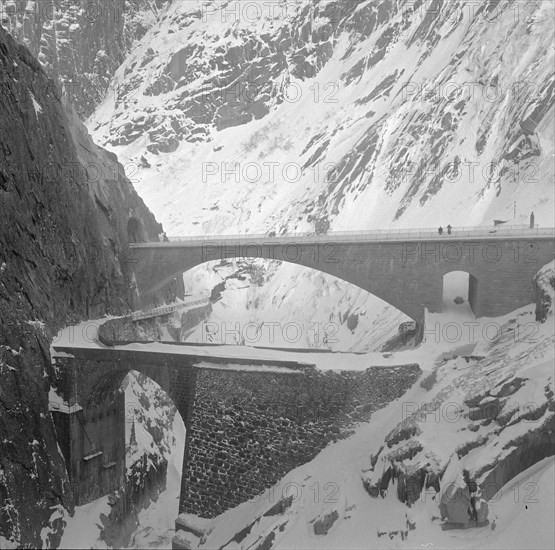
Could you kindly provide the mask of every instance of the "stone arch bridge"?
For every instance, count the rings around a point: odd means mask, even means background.
[[[119,390],[123,378],[132,370],[141,372],[157,383],[174,402],[185,424],[186,429],[179,511],[209,518],[258,495],[281,479],[287,472],[310,460],[330,442],[349,434],[355,423],[369,419],[373,411],[402,396],[420,376],[421,370],[417,364],[370,367],[364,371],[322,371],[297,359],[276,359],[275,354],[253,358],[212,348],[174,344],[136,343],[116,348],[54,345],[56,368],[58,374],[57,403],[51,402],[50,409],[55,423],[58,442],[65,460],[76,504],[84,504],[124,487],[126,409],[123,395]]]
[[[498,228],[454,228],[451,234],[438,235],[437,230],[376,231],[332,233],[320,236],[303,234],[281,237],[257,236],[181,237],[164,242],[130,243],[128,259],[135,274],[139,293],[143,295],[151,293],[182,273],[205,262],[234,258],[260,258],[284,261],[321,271],[353,284],[384,300],[420,323],[426,307],[430,312],[442,312],[443,276],[452,271],[469,272],[469,301],[475,316],[499,316],[532,302],[532,279],[539,269],[555,257],[554,229],[532,229],[520,226]]]

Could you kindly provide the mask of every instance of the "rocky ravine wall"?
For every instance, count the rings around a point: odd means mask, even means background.
[[[109,180],[103,177],[104,160],[116,162],[115,157],[97,158],[96,185],[80,163],[75,137],[86,143],[87,137],[66,115],[58,89],[25,47],[19,45],[0,27],[0,412],[0,534],[24,547],[41,547],[40,533],[52,514],[52,507],[60,504],[71,511],[72,501],[62,456],[58,451],[53,424],[48,409],[48,391],[57,378],[50,361],[49,346],[52,336],[64,325],[79,320],[128,310],[130,300],[129,281],[126,277],[124,229],[127,223],[126,202],[134,201],[134,213],[140,220],[148,238],[156,238],[161,228],[124,179],[121,169],[116,163],[118,176]],[[98,201],[112,209],[110,221]],[[102,186],[102,194],[93,192],[95,185]],[[48,543],[55,546],[57,540],[55,535]],[[86,153],[95,159],[95,149]]]
[[[63,86],[66,95],[82,118],[88,117],[107,92],[111,94],[116,102],[120,93],[117,89],[108,90],[111,77],[122,62],[134,42],[142,37],[159,15],[167,0],[42,0],[0,0],[0,23],[19,43],[24,44],[41,63],[49,75]]]

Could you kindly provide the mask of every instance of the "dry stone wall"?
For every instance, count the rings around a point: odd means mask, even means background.
[[[390,368],[370,368],[363,372],[332,371],[324,372],[309,368],[294,373],[270,373],[221,370],[198,370],[194,404],[188,428],[186,459],[184,463],[180,512],[188,512],[204,517],[212,517],[259,494],[266,488],[274,484],[289,471],[310,460],[329,443],[350,434],[356,422],[368,420],[372,412],[404,394],[421,374],[418,364]]]

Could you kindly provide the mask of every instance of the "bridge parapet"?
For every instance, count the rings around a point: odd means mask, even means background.
[[[502,229],[482,228],[454,228],[451,235],[439,235],[431,230],[331,233],[319,236],[301,234],[296,236],[275,237],[261,236],[215,236],[193,237],[185,241],[158,243],[141,243],[130,251],[134,255],[136,280],[141,293],[152,292],[189,269],[209,261],[228,260],[232,258],[257,258],[282,261],[317,270],[357,286],[389,303],[417,322],[421,322],[425,308],[434,313],[441,313],[443,305],[443,276],[452,271],[465,271],[472,277],[472,307],[477,316],[499,316],[532,302],[532,280],[539,269],[555,258],[555,229],[530,228],[509,226]]]
[[[445,240],[451,239],[456,240],[465,239],[525,238],[532,239],[537,237],[550,238],[555,238],[555,228],[541,228],[537,225],[532,228],[525,225],[501,225],[497,226],[452,227],[450,234],[446,228],[440,236],[437,228],[343,231],[330,231],[324,234],[317,234],[309,232],[295,232],[277,236],[266,234],[250,234],[179,236],[169,236],[167,241],[161,242],[130,243],[130,248],[149,248],[170,247],[190,244],[195,247],[199,243],[254,242],[263,242],[267,244],[280,244],[284,242],[296,242],[301,243],[391,241],[435,240],[439,238]]]

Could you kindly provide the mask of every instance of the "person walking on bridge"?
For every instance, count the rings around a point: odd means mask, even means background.
[[[450,236],[452,232],[452,226],[449,224],[447,227],[447,231]]]
[[[441,235],[443,234],[443,228],[440,226],[438,229],[438,234]]]
[[[535,219],[534,212],[532,212],[530,216],[530,228],[533,229],[535,224]]]

